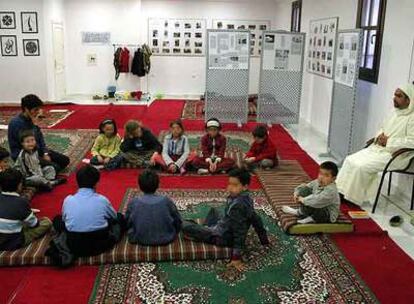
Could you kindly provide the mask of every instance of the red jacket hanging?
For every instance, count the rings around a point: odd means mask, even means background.
[[[130,53],[129,51],[126,47],[122,49],[120,56],[120,69],[119,69],[121,73],[128,73],[129,71],[129,59]]]

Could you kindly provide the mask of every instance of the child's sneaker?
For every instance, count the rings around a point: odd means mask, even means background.
[[[98,170],[101,170],[105,168],[105,166],[103,165],[94,165],[92,166]]]
[[[297,209],[292,208],[288,206],[282,206],[282,210],[284,213],[294,215],[299,216],[299,210]]]
[[[310,216],[307,217],[303,219],[298,220],[297,223],[300,224],[304,224],[315,223],[314,219]]]
[[[197,174],[200,175],[205,175],[209,173],[209,170],[207,169],[200,168],[199,170],[198,168]]]

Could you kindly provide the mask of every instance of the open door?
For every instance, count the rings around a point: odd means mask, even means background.
[[[52,23],[52,31],[53,47],[54,57],[55,91],[55,97],[56,101],[62,100],[66,95],[65,71],[64,50],[64,40],[63,23]]]

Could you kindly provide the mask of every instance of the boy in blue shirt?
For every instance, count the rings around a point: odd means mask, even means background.
[[[54,219],[54,227],[57,232],[65,232],[67,235],[67,246],[74,255],[79,257],[97,255],[111,249],[121,238],[123,225],[124,227],[122,215],[116,213],[108,199],[104,196],[96,193],[96,187],[100,178],[100,174],[98,170],[92,166],[88,165],[78,170],[76,177],[79,189],[76,194],[67,196],[63,202],[62,215]]]
[[[138,185],[145,195],[132,199],[127,208],[126,216],[128,231],[128,238],[130,243],[138,243],[141,245],[165,245],[171,243],[178,235],[182,222],[181,217],[173,201],[169,198],[165,196],[155,194],[159,184],[159,178],[156,172],[149,170],[145,170],[140,175],[138,179]]]

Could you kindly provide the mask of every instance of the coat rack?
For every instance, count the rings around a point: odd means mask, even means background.
[[[115,51],[117,47],[124,47],[139,48],[142,46],[138,44],[124,44],[118,43],[116,44],[112,44],[112,45],[114,49],[114,51]]]

